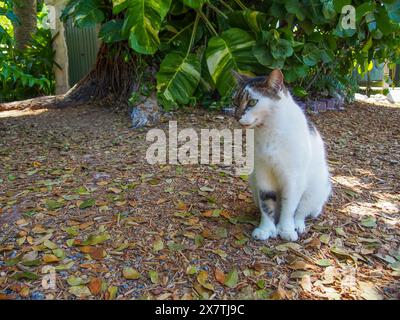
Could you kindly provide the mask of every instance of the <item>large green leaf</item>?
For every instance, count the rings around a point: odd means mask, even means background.
[[[262,28],[266,23],[267,15],[262,12],[251,10],[242,10],[240,11],[229,12],[227,15],[228,17],[228,22],[231,27],[236,27],[250,31],[257,32],[261,32]]]
[[[154,54],[157,50],[160,43],[158,35],[163,20],[168,12],[172,0],[126,0],[129,4],[125,16],[125,21],[122,30],[122,34],[125,35],[129,34],[129,46],[139,53],[146,54]],[[119,8],[124,7],[122,3],[119,3]]]
[[[232,74],[232,69],[241,70],[250,70],[255,64],[255,60],[251,50],[255,44],[254,38],[247,32],[237,28],[231,28],[221,34],[221,36],[215,36],[210,39],[206,52],[206,56],[208,69],[213,80],[222,96],[226,94],[235,86],[235,81]]]
[[[371,2],[364,2],[364,3],[357,7],[356,10],[356,21],[359,22],[363,16],[370,12],[373,12],[375,7],[375,4]]]
[[[113,13],[115,14],[119,14],[119,13],[129,7],[129,1],[125,0],[112,0],[113,8]]]
[[[199,58],[194,54],[190,54],[184,55],[177,52],[173,52],[166,55],[160,66],[160,69],[157,74],[157,90],[162,101],[168,104],[187,104],[192,96],[197,87],[200,80],[201,66]]]
[[[378,28],[385,36],[389,34],[394,31],[395,31],[396,27],[393,23],[391,23],[387,12],[385,8],[383,7],[379,7],[376,16],[376,20]]]
[[[384,3],[385,6],[387,10],[389,18],[395,22],[398,23],[400,23],[400,1],[394,1],[391,3]]]
[[[322,0],[323,2],[322,10],[323,14],[326,19],[331,19],[335,18],[336,14],[336,12],[334,8],[333,0]]]
[[[103,40],[105,42],[110,43],[120,41],[126,39],[122,34],[121,32],[123,23],[123,20],[112,20],[108,22],[103,25],[102,26],[99,32],[99,38]]]
[[[297,18],[302,21],[303,20],[305,19],[305,11],[301,3],[297,0],[286,0],[285,3],[285,7],[288,12],[296,15]]]
[[[99,23],[101,23],[105,18],[103,11],[101,9],[101,0],[88,0],[86,1],[80,1],[76,6],[74,10],[75,16],[75,24],[79,27],[92,27]]]
[[[285,58],[291,56],[293,53],[293,49],[290,41],[284,39],[280,39],[270,44],[272,45],[271,46],[271,53],[274,58],[277,59]]]
[[[303,62],[308,66],[313,66],[317,64],[320,60],[320,56],[318,47],[316,45],[309,43],[305,44],[302,54],[303,60]]]
[[[335,8],[336,12],[340,13],[342,12],[342,8],[347,5],[351,5],[352,1],[350,0],[333,0],[334,10]]]

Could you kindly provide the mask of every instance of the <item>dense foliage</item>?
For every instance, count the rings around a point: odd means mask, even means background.
[[[235,0],[216,1],[210,0],[112,0],[71,0],[64,13],[64,17],[72,16],[77,26],[83,27],[101,23],[100,38],[109,43],[127,40],[131,48],[140,54],[160,56],[162,60],[157,76],[157,89],[159,97],[165,107],[183,104],[194,103],[216,88],[222,97],[228,96],[235,83],[230,70],[235,69],[248,74],[265,74],[269,69],[282,68],[287,81],[293,85],[295,94],[305,96],[314,90],[320,94],[331,95],[352,87],[351,71],[356,68],[362,73],[371,68],[373,60],[395,63],[400,55],[399,42],[400,2],[393,0],[300,0],[247,1]],[[350,3],[356,8],[356,29],[343,29],[341,22],[342,7]]]
[[[44,28],[43,23],[47,16],[45,8],[42,4],[39,8],[38,17],[38,30],[34,35],[31,43],[28,48],[22,52],[15,49],[15,39],[13,38],[12,23],[18,23],[18,19],[13,12],[13,4],[11,0],[0,1],[0,21],[2,22],[0,26],[0,102],[18,100],[43,95],[53,94],[54,88],[53,60],[54,56],[51,44],[52,40],[50,30]]]

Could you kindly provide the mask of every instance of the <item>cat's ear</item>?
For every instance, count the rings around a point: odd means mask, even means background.
[[[283,83],[284,78],[283,74],[280,69],[274,69],[270,74],[268,78],[267,79],[267,83],[269,87],[273,88],[278,91],[281,91],[284,87],[284,81]]]
[[[232,70],[232,74],[237,84],[242,83],[248,80],[249,78],[248,76],[241,74],[235,70]]]

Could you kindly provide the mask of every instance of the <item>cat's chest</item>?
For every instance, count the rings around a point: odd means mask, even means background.
[[[254,149],[255,153],[255,157],[263,159],[267,161],[268,160],[272,161],[279,157],[280,151],[282,144],[276,138],[272,137],[268,138],[262,137],[256,137],[255,142]]]

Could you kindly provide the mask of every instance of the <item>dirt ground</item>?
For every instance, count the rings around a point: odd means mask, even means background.
[[[145,140],[147,129],[132,130],[127,114],[89,107],[47,111],[18,112],[12,111],[0,113],[0,299],[325,299],[400,299],[400,275],[400,107],[352,104],[344,112],[331,111],[311,116],[326,141],[334,192],[322,215],[316,221],[308,221],[306,234],[296,243],[288,243],[278,239],[262,242],[251,239],[251,233],[258,220],[246,178],[235,176],[231,167],[207,165],[149,165],[144,157],[150,143]],[[178,128],[237,128],[235,121],[226,116],[194,109],[180,112],[171,118],[178,120]],[[169,117],[156,127],[167,130]]]

